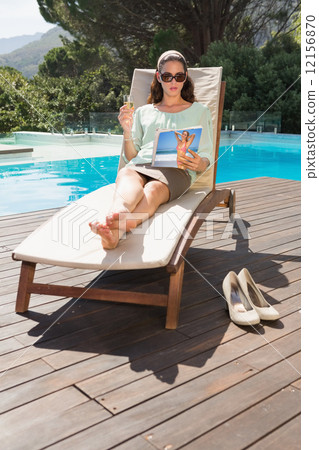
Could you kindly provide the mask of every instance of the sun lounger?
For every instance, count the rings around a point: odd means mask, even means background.
[[[21,314],[28,309],[30,297],[32,293],[141,304],[167,307],[166,328],[173,329],[177,328],[184,269],[184,257],[205,217],[216,206],[230,207],[230,214],[234,213],[235,203],[234,193],[228,189],[219,190],[215,189],[215,184],[225,84],[221,82],[222,68],[200,68],[188,70],[195,83],[195,94],[198,101],[207,105],[212,113],[214,132],[214,149],[216,162],[181,198],[161,206],[155,215],[132,232],[127,234],[116,249],[106,251],[102,249],[100,238],[89,230],[88,222],[95,218],[103,220],[112,201],[114,185],[107,185],[89,194],[58,212],[49,220],[38,228],[14,250],[13,259],[22,261],[21,271],[15,310]],[[37,263],[75,268],[106,270],[150,269],[158,267],[165,267],[169,275],[169,288],[167,294],[161,294],[88,287],[77,287],[38,283],[33,281]],[[135,107],[145,104],[148,93],[146,87],[150,85],[155,71],[136,69],[133,77],[131,93],[133,94]],[[118,167],[125,165],[122,156]]]

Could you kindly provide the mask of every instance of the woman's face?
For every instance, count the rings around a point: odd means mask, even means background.
[[[183,131],[182,135],[182,139],[183,141],[187,141],[188,137],[188,132],[187,131]]]
[[[160,73],[157,73],[157,80],[161,83],[163,90],[164,95],[171,97],[179,97],[185,81],[181,82],[177,82],[174,77],[171,82],[163,82],[160,77]],[[184,73],[184,67],[182,63],[178,61],[167,61],[161,69],[161,73],[169,73],[174,76],[178,73]]]

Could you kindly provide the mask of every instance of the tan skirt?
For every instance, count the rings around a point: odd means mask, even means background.
[[[170,195],[169,202],[179,197],[187,191],[191,184],[191,178],[188,172],[184,170],[176,168],[166,167],[152,167],[151,164],[138,164],[134,165],[130,165],[129,167],[144,176],[149,181],[153,179],[160,181],[167,185],[169,189]]]

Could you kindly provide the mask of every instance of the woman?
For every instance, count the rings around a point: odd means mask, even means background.
[[[177,140],[177,148],[176,146],[177,154],[177,162],[178,168],[182,169],[186,169],[186,168],[180,161],[180,157],[183,157],[186,153],[193,141],[195,137],[195,133],[190,136],[188,131],[186,130],[185,130],[181,133],[175,131],[175,136]]]
[[[198,175],[206,170],[212,162],[213,143],[211,115],[208,108],[195,101],[193,84],[187,73],[187,65],[184,56],[175,50],[163,53],[159,58],[156,71],[151,87],[151,93],[148,99],[148,104],[141,107],[136,110],[133,118],[133,110],[124,106],[120,108],[119,121],[123,129],[125,159],[127,163],[126,167],[120,170],[117,177],[114,196],[111,210],[104,223],[96,222],[90,224],[91,230],[101,236],[103,249],[111,249],[116,247],[124,233],[131,230],[154,214],[160,205],[177,198],[187,191]],[[183,155],[178,158],[185,169],[163,167],[153,168],[151,164],[154,138],[156,129],[183,129],[199,125],[203,127],[199,149],[197,153],[189,150],[191,156]]]

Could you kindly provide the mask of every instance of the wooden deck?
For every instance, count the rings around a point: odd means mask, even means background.
[[[190,449],[300,449],[300,182],[281,179],[260,178],[227,183],[236,189],[238,221],[234,232],[229,228],[227,210],[217,208],[201,229],[187,255],[179,327],[172,331],[165,330],[165,310],[160,308],[32,295],[28,314],[14,314],[14,308],[20,264],[11,260],[11,252],[28,234],[53,214],[54,210],[39,211],[0,218],[1,262],[0,280],[1,284],[0,409],[1,447],[7,449],[103,449],[140,450],[185,448]],[[281,314],[281,320],[252,327],[239,327],[232,323],[224,309],[221,286],[222,280],[230,270],[239,271],[243,266],[248,268],[268,300]],[[133,283],[150,292],[157,287],[165,287],[167,276],[163,270],[105,273],[98,285],[120,281],[122,289]],[[100,273],[40,265],[35,279],[85,286]],[[245,239],[245,228],[250,233],[250,239]]]

